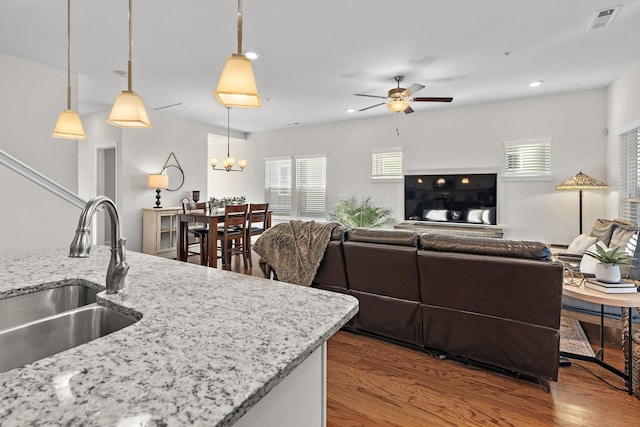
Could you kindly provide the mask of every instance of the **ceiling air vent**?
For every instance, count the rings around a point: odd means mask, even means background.
[[[589,31],[603,28],[611,25],[615,17],[619,11],[622,5],[615,6],[600,10],[595,12],[590,22],[588,29]]]

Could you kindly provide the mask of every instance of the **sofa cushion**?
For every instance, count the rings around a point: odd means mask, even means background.
[[[420,249],[445,252],[469,253],[517,258],[541,260],[551,260],[551,251],[548,246],[540,242],[512,240],[476,237],[460,236],[441,234],[433,234],[425,233],[420,237],[419,241]]]
[[[373,243],[396,245],[405,246],[417,247],[418,233],[408,230],[375,229],[371,228],[355,228],[350,230],[346,233],[345,240],[354,242]]]

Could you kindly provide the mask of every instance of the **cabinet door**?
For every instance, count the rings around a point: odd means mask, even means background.
[[[157,248],[158,252],[164,251],[176,248],[176,240],[177,236],[176,229],[176,218],[175,213],[162,213],[158,215],[158,246]]]

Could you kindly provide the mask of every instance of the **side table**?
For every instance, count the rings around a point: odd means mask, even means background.
[[[593,362],[607,369],[627,381],[629,394],[633,394],[633,352],[632,331],[632,309],[640,307],[640,293],[618,294],[611,294],[602,292],[588,288],[582,283],[578,286],[571,285],[565,283],[563,286],[563,294],[577,299],[594,303],[599,304],[601,308],[600,313],[600,348],[594,357],[571,353],[564,352],[560,352],[561,356]],[[629,362],[627,368],[628,372],[624,372],[612,366],[604,361],[604,305],[626,308],[628,311],[628,330],[629,342],[627,348]]]

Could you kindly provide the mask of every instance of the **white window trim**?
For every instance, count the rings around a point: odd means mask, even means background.
[[[525,181],[549,181],[553,180],[553,175],[551,171],[552,157],[552,138],[544,138],[542,139],[533,139],[510,141],[504,141],[504,154],[503,165],[504,171],[502,179],[506,181],[516,181],[520,180]],[[506,162],[507,152],[509,148],[521,146],[534,146],[537,145],[543,145],[548,147],[549,151],[548,171],[534,172],[518,172],[508,171]]]
[[[401,147],[393,147],[391,148],[379,149],[375,149],[371,151],[371,182],[399,182],[403,181],[404,177],[404,156],[403,151]],[[384,175],[382,174],[378,175],[374,174],[374,164],[376,156],[380,154],[392,154],[396,155],[399,154],[400,160],[400,170],[398,175]]]
[[[618,135],[619,145],[619,162],[618,197],[618,217],[622,219],[636,223],[640,220],[639,203],[640,205],[640,192],[637,188],[637,183],[640,178],[640,125]]]
[[[298,154],[300,155],[276,156],[268,156],[264,158],[264,162],[270,161],[285,160],[290,161],[290,169],[291,173],[290,180],[290,188],[291,194],[290,198],[289,215],[279,215],[274,213],[274,218],[278,218],[280,220],[297,219],[304,220],[314,220],[316,221],[325,219],[328,217],[328,213],[326,199],[326,170],[325,173],[325,208],[324,217],[304,217],[300,216],[299,208],[298,204],[299,200],[298,193],[297,166],[297,159],[325,158],[325,165],[328,160],[328,156],[325,154]]]

